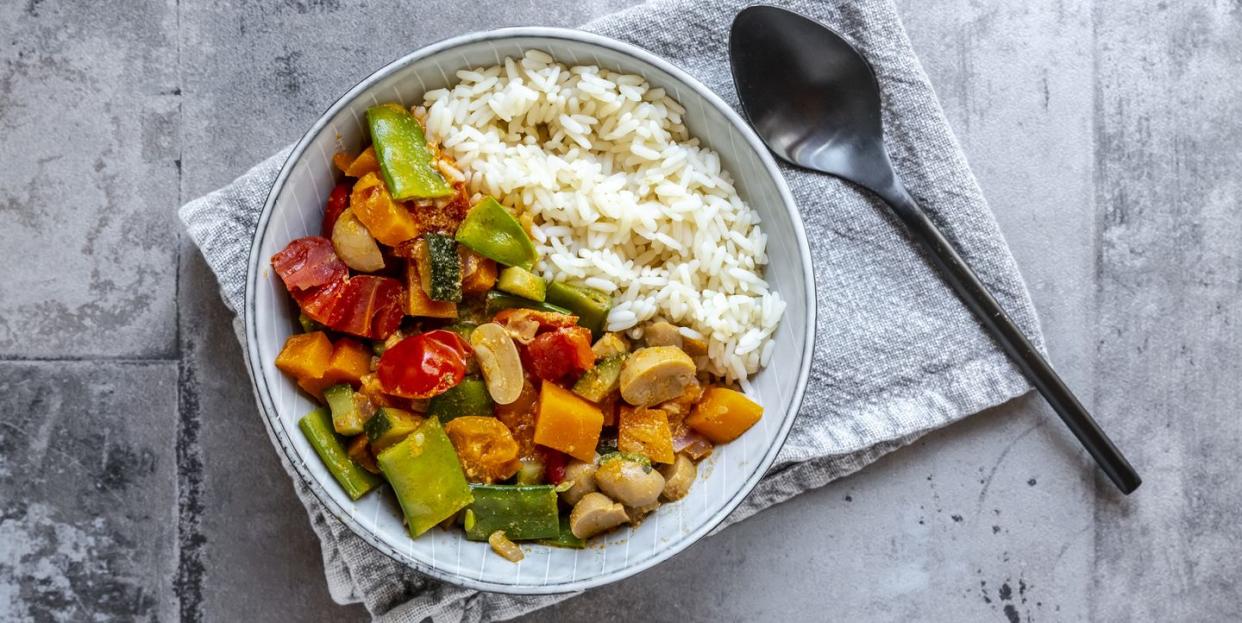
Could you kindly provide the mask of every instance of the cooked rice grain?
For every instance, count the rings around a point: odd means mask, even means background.
[[[507,58],[498,66],[458,72],[455,87],[427,92],[424,104],[428,132],[457,161],[472,192],[490,194],[506,205],[531,214],[535,224],[534,238],[542,259],[536,269],[546,278],[587,285],[613,294],[615,305],[607,320],[607,329],[641,337],[641,323],[660,318],[688,328],[684,334],[707,338],[710,372],[743,383],[772,357],[773,335],[786,305],[763,278],[767,238],[759,227],[760,217],[740,199],[717,154],[691,137],[681,120],[686,110],[659,88],[653,88],[640,76],[619,74],[593,66],[567,67],[540,51],[529,51],[520,59]]]

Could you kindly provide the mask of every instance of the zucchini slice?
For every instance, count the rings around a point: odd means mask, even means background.
[[[543,278],[521,267],[513,266],[505,269],[501,272],[496,286],[499,290],[538,302],[544,302],[546,294],[546,283]]]
[[[459,384],[440,394],[431,398],[428,404],[427,415],[438,417],[443,424],[459,417],[466,416],[494,417],[494,411],[493,402],[482,379],[475,377],[466,377]]]
[[[326,388],[323,393],[331,411],[333,427],[338,434],[350,436],[362,433],[367,417],[356,400],[353,388],[347,382]]]
[[[599,361],[582,375],[572,388],[574,393],[586,399],[597,403],[603,400],[610,394],[618,390],[621,369],[626,355],[616,355]]]
[[[434,301],[460,302],[462,297],[461,267],[456,248],[456,243],[452,237],[436,233],[426,233],[414,245],[415,259],[423,290]]]
[[[373,454],[378,455],[384,450],[400,441],[418,427],[423,419],[405,410],[388,407],[382,407],[364,425],[365,432],[370,442]]]

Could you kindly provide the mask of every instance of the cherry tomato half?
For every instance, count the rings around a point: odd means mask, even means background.
[[[461,382],[466,373],[466,359],[472,352],[468,344],[456,333],[445,330],[435,330],[405,338],[384,352],[380,359],[376,374],[384,391],[402,397],[424,399],[440,394]]]

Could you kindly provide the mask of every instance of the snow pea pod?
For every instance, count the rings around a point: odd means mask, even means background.
[[[387,103],[367,109],[367,120],[376,154],[384,180],[393,198],[399,200],[422,198],[437,198],[451,196],[455,191],[437,170],[432,151],[428,144],[421,124],[401,105],[394,103]]]

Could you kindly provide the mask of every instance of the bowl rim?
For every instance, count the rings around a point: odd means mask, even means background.
[[[817,303],[812,260],[800,212],[785,179],[769,151],[742,116],[698,80],[670,62],[638,46],[600,35],[569,28],[549,27],[509,27],[461,34],[424,46],[382,66],[344,93],[318,118],[289,153],[271,187],[258,220],[249,255],[244,308],[245,337],[245,360],[269,436],[303,484],[328,512],[360,538],[390,558],[421,573],[452,584],[476,590],[523,595],[568,593],[601,586],[638,574],[678,555],[712,531],[749,495],[774,462],[784,444],[803,402],[814,352]],[[696,93],[725,117],[759,158],[768,177],[774,182],[783,207],[790,215],[799,252],[807,300],[802,359],[790,403],[773,443],[740,487],[720,509],[687,535],[638,563],[590,577],[546,585],[509,584],[476,579],[439,569],[391,546],[379,538],[378,534],[360,525],[343,506],[338,503],[309,472],[303,457],[295,450],[283,429],[272,420],[278,418],[267,378],[256,364],[259,360],[256,309],[256,288],[261,271],[260,250],[276,201],[284,189],[294,163],[298,162],[313,140],[327,128],[330,119],[376,83],[429,56],[468,44],[516,38],[566,40],[605,48],[660,69]]]

